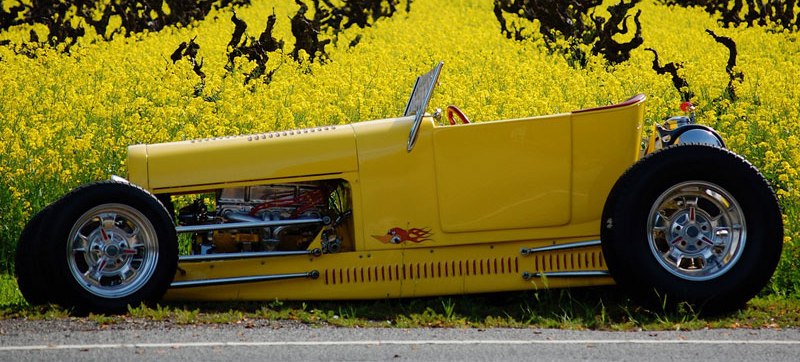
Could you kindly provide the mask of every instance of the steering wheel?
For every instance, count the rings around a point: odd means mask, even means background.
[[[451,126],[457,124],[454,118],[454,114],[460,119],[463,124],[467,124],[471,123],[469,119],[459,108],[454,105],[448,105],[446,109],[446,116]]]

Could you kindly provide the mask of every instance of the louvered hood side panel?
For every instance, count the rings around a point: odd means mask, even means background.
[[[352,126],[344,125],[240,136],[226,137],[167,143],[130,146],[128,161],[130,181],[156,192],[161,189],[210,186],[230,183],[342,173],[356,171],[358,166],[357,162],[355,138]]]

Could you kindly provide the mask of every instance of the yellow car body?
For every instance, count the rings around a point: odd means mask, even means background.
[[[645,97],[640,97],[634,102],[618,107],[529,118],[458,125],[438,125],[431,116],[424,117],[415,149],[408,153],[405,142],[414,116],[308,129],[129,147],[129,180],[156,194],[192,193],[236,186],[250,186],[334,179],[345,180],[352,189],[353,225],[347,236],[352,251],[334,254],[180,264],[175,281],[225,278],[246,275],[295,273],[315,269],[321,278],[174,289],[167,297],[195,300],[218,299],[320,299],[404,297],[607,284],[614,282],[607,274],[599,243],[573,250],[559,250],[521,255],[521,249],[599,240],[600,218],[606,197],[619,176],[639,157]],[[392,228],[425,230],[425,241],[392,243],[381,241]],[[592,272],[586,276],[541,278],[550,272]],[[525,272],[538,278],[522,278]]]
[[[672,118],[655,127],[648,141],[642,141],[645,97],[640,94],[618,104],[546,116],[472,123],[456,107],[447,106],[448,125],[439,112],[425,113],[442,64],[418,78],[403,117],[314,128],[156,144],[133,145],[128,148],[128,176],[81,186],[35,215],[20,236],[16,265],[20,290],[31,304],[52,303],[91,312],[124,312],[128,305],[156,302],[163,297],[176,300],[313,300],[394,298],[618,284],[644,300],[659,298],[701,306],[713,305],[716,311],[739,308],[767,283],[779,261],[783,236],[782,219],[776,198],[765,178],[744,159],[725,149],[723,139],[709,127],[696,124],[694,114]],[[189,253],[178,256],[179,241]]]

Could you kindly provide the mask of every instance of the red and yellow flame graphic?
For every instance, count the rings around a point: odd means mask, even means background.
[[[429,228],[412,228],[407,230],[397,227],[393,227],[384,235],[373,235],[374,238],[384,243],[399,244],[406,242],[418,243],[433,240],[429,238],[432,234]]]

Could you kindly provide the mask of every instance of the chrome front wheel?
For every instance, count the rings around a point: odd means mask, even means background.
[[[131,206],[122,204],[103,204],[88,210],[78,219],[70,232],[67,254],[67,264],[72,275],[86,291],[103,298],[118,298],[127,296],[139,290],[153,275],[158,259],[158,238],[152,223],[140,212]]]
[[[52,301],[80,313],[121,313],[127,311],[129,306],[154,303],[162,297],[171,283],[177,269],[177,238],[174,223],[170,215],[161,202],[152,194],[134,185],[116,181],[104,181],[81,186],[55,203],[50,214],[53,218],[52,227],[44,230],[41,239],[44,254],[40,261],[40,272],[48,281]]]

